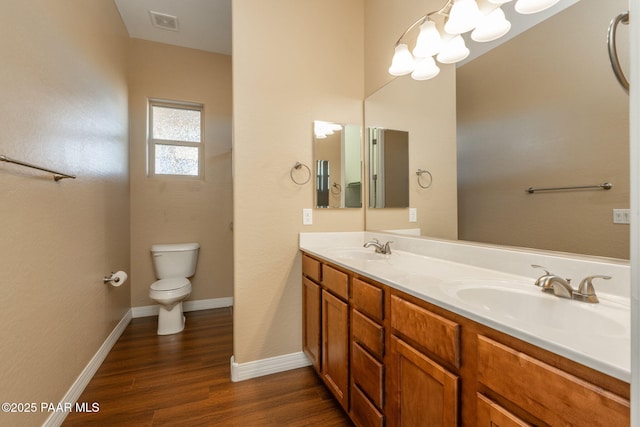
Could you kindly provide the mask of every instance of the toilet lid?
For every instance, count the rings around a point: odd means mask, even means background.
[[[159,291],[168,291],[178,289],[183,287],[189,284],[191,282],[186,278],[170,278],[166,279],[162,279],[155,282],[151,285],[151,289]]]

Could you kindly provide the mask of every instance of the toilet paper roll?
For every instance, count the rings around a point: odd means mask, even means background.
[[[118,287],[125,283],[128,277],[125,271],[116,271],[118,272],[114,273],[110,276],[110,280],[107,282],[111,285],[115,287]]]

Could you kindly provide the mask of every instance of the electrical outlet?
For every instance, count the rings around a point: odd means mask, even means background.
[[[613,223],[616,224],[630,224],[630,209],[613,209]]]
[[[312,225],[313,223],[313,210],[309,208],[304,208],[303,211],[303,225]]]
[[[417,208],[409,208],[409,222],[415,223],[416,221],[417,223]]]

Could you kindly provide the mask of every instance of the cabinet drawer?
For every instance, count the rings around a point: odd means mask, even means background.
[[[505,427],[531,427],[531,424],[525,422],[497,404],[481,394],[477,392],[477,427],[490,427],[494,426]]]
[[[352,343],[351,368],[353,382],[358,385],[361,389],[371,400],[378,408],[382,407],[384,376],[384,370],[383,365],[370,355],[357,343]]]
[[[352,330],[353,340],[360,344],[381,360],[384,355],[384,328],[380,325],[374,322],[362,314],[358,311],[354,309],[352,312]]]
[[[344,299],[348,299],[348,275],[330,266],[323,264],[322,267],[322,284],[330,291]]]
[[[361,312],[380,322],[382,322],[384,318],[384,312],[383,305],[384,293],[382,289],[356,278],[352,282],[352,304]]]
[[[302,258],[302,273],[306,276],[315,281],[319,283],[321,280],[321,263],[318,261],[310,257],[303,253]]]
[[[382,427],[384,424],[384,417],[362,392],[356,385],[353,385],[352,391],[351,414],[356,425],[363,426]]]
[[[532,415],[551,425],[629,426],[630,419],[629,401],[625,399],[543,362],[483,336],[478,336],[478,381],[485,385]]]
[[[396,296],[391,295],[391,327],[417,343],[424,348],[457,368],[460,368],[460,325]]]

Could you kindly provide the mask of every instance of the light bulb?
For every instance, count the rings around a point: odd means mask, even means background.
[[[445,42],[441,51],[437,56],[438,61],[444,64],[450,64],[458,62],[464,59],[469,55],[470,51],[466,46],[464,40],[460,35],[456,35],[449,40]]]
[[[414,60],[406,44],[398,44],[395,48],[395,52],[392,61],[392,63],[388,71],[392,75],[396,76],[400,76],[411,73],[415,67]]]
[[[494,4],[501,5],[509,2],[513,0],[488,0],[489,3]]]
[[[471,34],[471,39],[477,42],[487,42],[498,39],[507,33],[511,27],[511,23],[506,18],[504,13],[501,8],[497,8],[487,15],[482,17],[477,26]]]
[[[427,80],[435,77],[440,73],[440,68],[436,64],[432,57],[428,57],[424,58],[421,58],[416,61],[415,69],[410,76],[415,80]]]
[[[515,5],[515,9],[518,13],[525,14],[531,14],[535,13],[540,12],[549,8],[556,4],[560,0],[518,0]]]
[[[417,58],[422,58],[431,57],[440,51],[442,43],[440,34],[436,27],[435,21],[426,20],[420,27],[420,31],[412,54]]]
[[[461,34],[471,30],[475,27],[480,16],[480,14],[477,3],[473,0],[455,0],[449,14],[449,16],[444,26],[444,30],[451,35]]]

